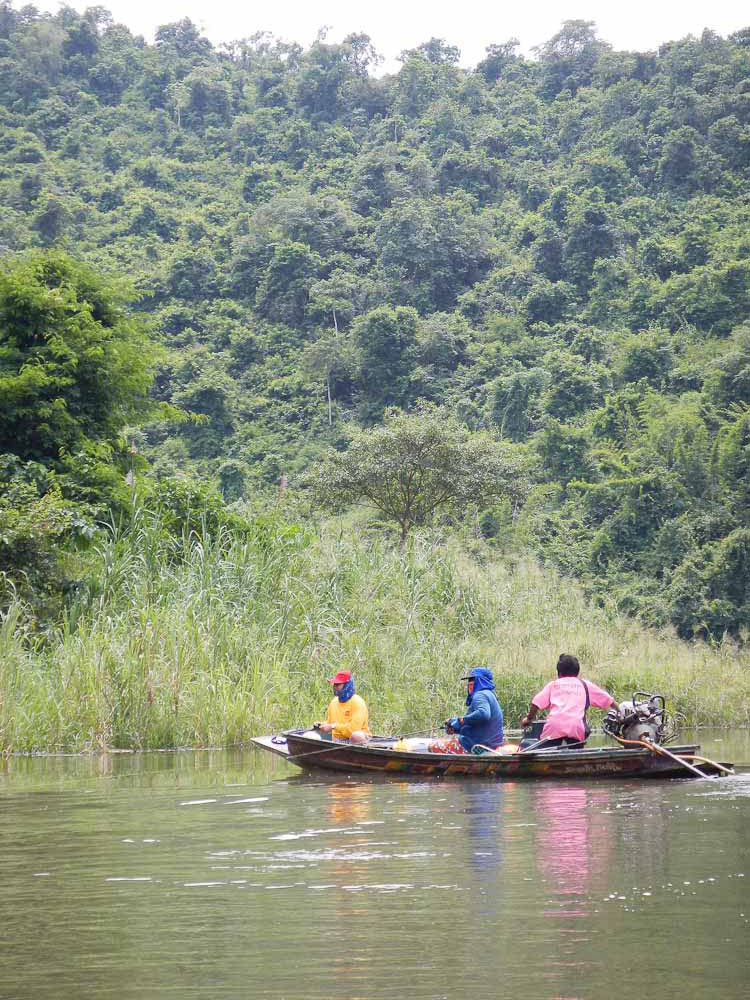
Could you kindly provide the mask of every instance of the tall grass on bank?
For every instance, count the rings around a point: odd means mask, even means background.
[[[622,699],[636,690],[660,691],[690,725],[750,724],[750,655],[727,643],[718,648],[687,644],[586,604],[577,588],[527,559],[474,556],[457,540],[417,534],[403,550],[350,526],[329,524],[321,532],[266,514],[249,537],[170,538],[154,519],[143,514],[126,534],[113,533],[97,552],[89,587],[64,624],[44,645],[32,643],[22,606],[13,605],[0,626],[0,747],[15,751],[227,745],[278,728],[307,724],[323,716],[331,691],[325,679],[340,669],[353,669],[377,732],[405,732],[425,729],[460,710],[465,689],[459,678],[471,665],[486,663],[493,669],[508,725],[517,725],[533,693],[554,674],[554,665],[561,650],[579,655],[586,675]]]

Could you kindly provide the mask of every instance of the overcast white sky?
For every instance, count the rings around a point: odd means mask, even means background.
[[[461,49],[461,65],[474,66],[483,56],[486,45],[517,37],[524,52],[549,39],[567,18],[596,21],[600,38],[620,49],[652,50],[663,42],[702,32],[706,26],[724,36],[750,24],[750,7],[739,0],[628,0],[608,3],[603,0],[526,0],[504,9],[502,4],[478,0],[377,0],[364,4],[349,0],[272,0],[147,0],[70,0],[68,5],[80,11],[98,4],[112,11],[115,19],[152,42],[155,27],[189,16],[215,44],[240,39],[266,29],[281,38],[308,46],[323,25],[330,26],[329,41],[339,41],[350,32],[361,31],[369,34],[377,51],[386,58],[385,70],[397,70],[396,56],[402,51],[436,36]],[[59,5],[55,0],[36,0],[37,9],[55,11]],[[14,6],[20,8],[25,0],[14,0]]]

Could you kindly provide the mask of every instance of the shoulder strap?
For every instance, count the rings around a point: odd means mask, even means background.
[[[586,700],[585,705],[583,716],[584,722],[586,719],[587,712],[590,705],[590,695],[589,691],[588,686],[582,678],[579,677],[577,678],[584,687],[586,696]]]

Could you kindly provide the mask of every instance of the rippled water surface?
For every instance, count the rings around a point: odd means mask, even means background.
[[[526,1000],[581,1000],[600,997],[745,998],[750,995],[750,772],[723,780],[628,782],[501,782],[473,779],[349,780],[341,776],[305,776],[285,763],[247,750],[73,758],[15,758],[0,764],[0,877],[2,889],[0,996],[3,1000],[268,997],[352,1000],[522,997]],[[750,762],[750,735],[702,732],[697,738],[711,757]]]

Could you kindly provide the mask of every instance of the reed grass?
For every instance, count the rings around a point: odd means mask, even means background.
[[[471,665],[488,664],[493,670],[507,725],[517,725],[533,693],[553,675],[557,655],[564,650],[580,657],[584,674],[622,699],[637,690],[659,691],[690,726],[750,724],[750,654],[727,642],[720,645],[689,644],[587,603],[577,587],[522,555],[502,556],[437,533],[415,534],[404,550],[355,520],[328,523],[320,529],[265,515],[249,537],[169,537],[153,516],[143,515],[124,533],[113,530],[94,555],[89,589],[56,632],[40,644],[21,605],[13,605],[0,624],[0,744],[7,752],[232,745],[271,730],[310,723],[323,715],[331,691],[325,679],[340,669],[354,670],[358,689],[369,702],[372,727],[379,732],[409,732],[427,728],[460,711],[465,689],[459,678]]]

